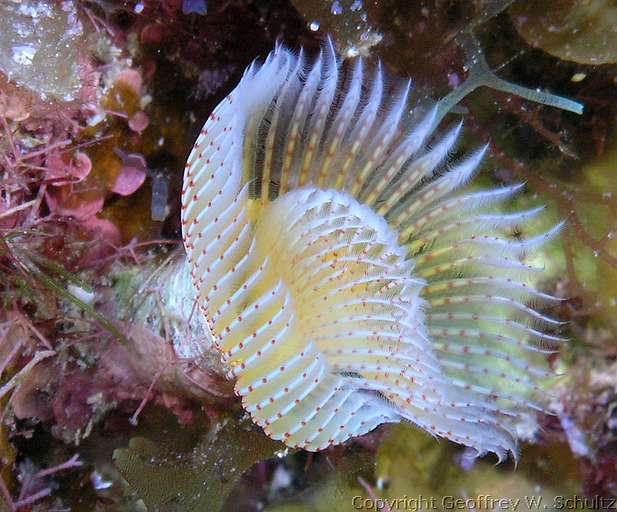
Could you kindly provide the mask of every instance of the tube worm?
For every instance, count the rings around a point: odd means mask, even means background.
[[[505,214],[496,207],[519,190],[521,185],[470,192],[460,191],[477,170],[487,147],[455,161],[450,158],[462,127],[459,123],[437,137],[434,133],[444,106],[410,108],[410,83],[392,87],[379,66],[369,71],[361,58],[344,68],[329,43],[314,60],[278,45],[262,64],[252,63],[235,89],[215,109],[204,126],[186,163],[182,200],[183,239],[199,307],[246,410],[270,437],[313,452],[366,433],[383,423],[406,421],[483,453],[495,452],[501,460],[517,452],[516,423],[542,408],[541,380],[548,376],[543,355],[557,346],[562,339],[544,332],[560,323],[538,312],[531,304],[556,300],[532,286],[540,269],[525,264],[525,256],[558,232],[561,226],[522,241],[514,236],[515,228],[541,212],[541,208]]]

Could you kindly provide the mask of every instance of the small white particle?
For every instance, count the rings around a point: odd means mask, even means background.
[[[94,488],[97,490],[103,490],[111,488],[113,486],[113,482],[110,480],[105,480],[101,474],[97,471],[94,471],[91,476]]]
[[[95,293],[87,290],[77,285],[73,284],[68,284],[68,291],[75,297],[81,301],[87,304],[91,304],[95,301],[96,297]]]
[[[350,7],[351,10],[353,11],[357,11],[361,9],[362,9],[362,0],[354,0],[354,1]]]
[[[353,46],[352,46],[348,48],[346,52],[346,57],[349,58],[353,58],[359,55],[360,52],[359,51],[357,47]]]
[[[285,449],[275,452],[276,457],[280,459],[284,458],[288,455],[289,451],[286,447]]]
[[[102,111],[94,114],[88,118],[87,123],[88,126],[95,126],[101,122],[106,118],[106,113]]]
[[[292,482],[292,476],[289,470],[287,470],[284,466],[280,465],[275,470],[272,479],[271,487],[273,492],[279,491],[286,488],[290,486]]]
[[[11,49],[13,61],[18,64],[24,66],[28,66],[32,65],[34,58],[36,54],[36,50],[34,47],[27,45],[19,45],[15,46]]]

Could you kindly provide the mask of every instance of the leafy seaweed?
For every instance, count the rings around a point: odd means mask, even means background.
[[[257,462],[270,458],[278,451],[285,448],[283,444],[267,438],[262,432],[246,426],[245,422],[232,419],[221,425],[214,425],[206,437],[188,451],[141,437],[132,438],[127,448],[114,451],[114,461],[120,472],[151,511],[171,512],[180,511],[186,512],[207,510],[213,512],[221,510],[228,496],[244,472]]]

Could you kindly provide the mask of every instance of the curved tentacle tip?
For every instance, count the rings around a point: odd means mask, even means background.
[[[518,192],[525,188],[527,186],[527,182],[528,181],[524,180],[519,183],[512,185],[513,189],[513,192]]]
[[[325,45],[326,51],[331,58],[333,60],[334,60],[336,63],[338,59],[333,37],[329,34],[328,34],[326,38],[326,43]]]

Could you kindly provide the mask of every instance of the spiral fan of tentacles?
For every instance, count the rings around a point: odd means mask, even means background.
[[[540,379],[547,376],[545,355],[561,339],[542,332],[560,323],[536,311],[531,304],[553,298],[533,288],[535,269],[524,262],[525,256],[560,228],[521,241],[511,234],[542,208],[512,214],[489,211],[517,191],[520,185],[466,193],[457,191],[470,179],[481,160],[485,149],[455,163],[447,161],[462,126],[458,125],[436,138],[436,109],[409,109],[410,84],[388,87],[380,66],[368,72],[361,58],[343,68],[330,43],[312,60],[278,45],[262,65],[251,64],[234,91],[219,104],[203,127],[186,164],[182,197],[183,237],[198,303],[245,408],[270,437],[313,452],[373,430],[379,423],[409,421],[438,436],[505,458],[516,451],[515,425],[542,407]]]

